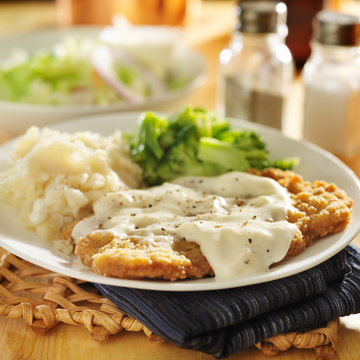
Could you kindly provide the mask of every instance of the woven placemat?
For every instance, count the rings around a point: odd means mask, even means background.
[[[60,322],[70,325],[83,325],[95,340],[103,341],[111,334],[116,334],[124,330],[129,331],[141,331],[153,341],[163,341],[138,321],[120,310],[108,299],[100,294],[91,284],[49,271],[27,262],[6,251],[0,259],[0,315],[12,319],[18,319],[23,318],[28,324],[32,330],[39,334],[43,334]],[[328,323],[325,327],[305,332],[297,332],[277,335],[257,344],[257,348],[267,355],[274,355],[281,351],[285,351],[292,347],[303,349],[314,349],[319,360],[330,360],[334,357],[339,320]]]

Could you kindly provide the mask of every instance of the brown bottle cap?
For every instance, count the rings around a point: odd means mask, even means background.
[[[244,33],[279,33],[280,35],[285,37],[287,34],[286,17],[287,19],[287,8],[284,2],[268,1],[241,1],[237,7],[238,13],[238,23],[237,30]]]
[[[355,46],[360,44],[360,18],[356,16],[326,10],[322,10],[316,16],[314,22],[314,40],[322,44],[340,46]]]

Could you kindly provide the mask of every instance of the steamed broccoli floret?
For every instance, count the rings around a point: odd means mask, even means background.
[[[197,156],[200,138],[205,135],[212,136],[213,130],[218,131],[226,125],[222,122],[213,127],[217,120],[213,115],[201,109],[186,108],[170,119],[158,116],[150,112],[144,114],[137,129],[130,142],[131,149],[131,153],[135,161],[139,163],[143,169],[145,180],[149,185],[159,184],[165,181],[169,181],[177,177],[187,175],[200,175],[209,176],[218,174],[224,172],[225,169],[214,164],[202,162]]]
[[[154,185],[183,176],[215,176],[232,170],[245,171],[251,168],[260,169],[271,166],[290,170],[296,163],[294,159],[286,159],[271,162],[268,158],[266,147],[260,136],[252,131],[232,130],[228,121],[218,118],[212,113],[198,108],[186,107],[169,118],[156,115],[150,112],[144,113],[136,131],[130,139],[131,153],[134,159],[143,169],[145,180],[148,185]]]
[[[145,112],[140,120],[140,125],[137,130],[130,139],[131,154],[134,160],[142,166],[147,183],[155,183],[157,179],[156,169],[159,163],[165,154],[164,150],[159,143],[159,137],[166,131],[168,124],[168,119],[156,115],[150,112]]]
[[[166,181],[170,181],[181,176],[213,176],[225,172],[226,169],[218,165],[202,161],[197,157],[196,144],[191,144],[184,142],[180,142],[172,147],[165,156],[163,160],[157,168],[157,179],[156,183],[161,183]]]
[[[262,168],[266,168],[270,167],[277,168],[284,170],[291,170],[299,163],[299,159],[297,158],[283,158],[285,159],[275,160],[276,161],[265,160],[262,166]]]
[[[213,138],[205,137],[200,139],[198,151],[198,158],[204,162],[208,162],[222,166],[225,170],[229,171],[234,170],[242,171],[246,170],[250,168],[250,164],[246,157],[245,151],[238,148],[231,143],[230,143]]]

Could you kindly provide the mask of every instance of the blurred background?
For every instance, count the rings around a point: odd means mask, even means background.
[[[236,0],[56,0],[20,1],[16,0],[8,1],[0,0],[0,38],[35,31],[59,27],[64,28],[74,25],[111,25],[114,14],[123,14],[132,24],[162,25],[178,26],[182,28],[186,45],[195,50],[203,56],[206,62],[206,71],[204,84],[193,92],[190,99],[192,105],[205,107],[210,110],[216,110],[217,75],[220,51],[228,45],[236,25]],[[360,15],[360,0],[284,0],[288,9],[287,23],[289,30],[286,42],[295,60],[298,80],[302,68],[310,53],[310,41],[312,33],[312,21],[316,13],[322,9],[327,9],[345,12],[351,14]],[[287,136],[299,137],[302,116],[301,87],[300,81],[295,81],[291,99],[292,104],[291,121],[291,128]],[[7,54],[0,54],[1,58]]]
[[[58,26],[62,27],[77,24],[92,24],[105,25],[111,23],[112,16],[116,13],[122,13],[134,24],[178,25],[198,30],[191,35],[196,39],[189,39],[194,42],[198,41],[200,36],[202,41],[213,37],[219,37],[232,32],[236,19],[234,8],[237,3],[237,0],[41,0],[36,1],[28,0],[14,0],[8,1],[0,0],[0,36],[20,33],[33,30]],[[288,18],[289,34],[286,41],[296,61],[298,67],[302,66],[310,53],[309,41],[312,33],[311,22],[315,13],[322,9],[336,10],[354,14],[360,14],[360,0],[285,0],[288,10]]]

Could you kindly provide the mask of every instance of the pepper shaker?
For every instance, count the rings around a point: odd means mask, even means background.
[[[240,118],[246,120],[271,126],[278,129],[282,129],[285,116],[288,96],[291,90],[294,73],[294,62],[290,51],[285,43],[287,32],[286,20],[287,14],[287,7],[283,2],[263,1],[243,1],[238,4],[238,26],[232,37],[229,47],[221,52],[219,58],[218,112],[224,116]]]

